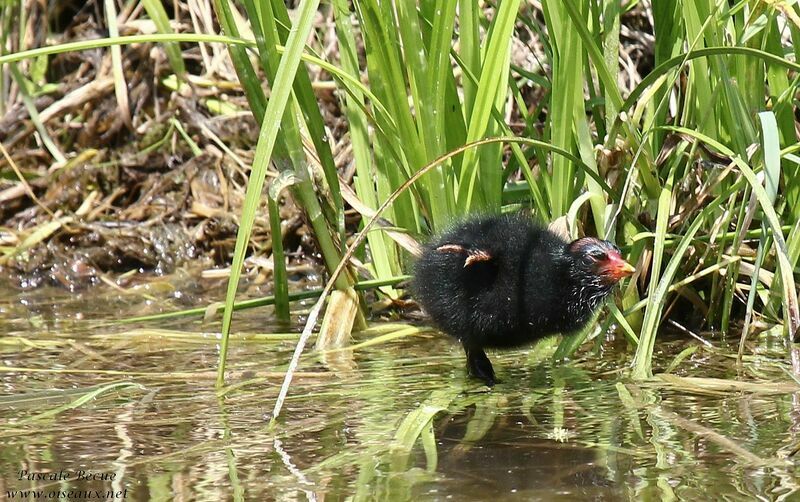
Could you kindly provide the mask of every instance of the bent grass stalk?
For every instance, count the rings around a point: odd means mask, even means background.
[[[207,316],[219,313],[224,310],[224,305],[219,301],[206,306],[156,314],[132,317],[113,321],[108,324],[126,324],[161,320],[192,316]],[[354,287],[358,292],[388,286],[394,286],[410,279],[410,275],[400,275],[389,279],[362,281],[355,284]],[[276,304],[277,298],[273,295],[234,303],[233,307],[234,311]],[[322,288],[290,293],[287,298],[290,302],[319,297],[322,292]]]
[[[742,146],[752,140],[751,135],[730,128],[742,119],[746,122],[743,126],[752,125],[749,116],[743,113],[743,103],[748,106],[757,105],[764,101],[762,93],[746,89],[739,91],[724,78],[729,73],[734,78],[740,77],[744,68],[750,67],[738,64],[737,59],[730,56],[745,56],[747,61],[759,61],[765,63],[769,82],[770,94],[775,90],[775,95],[769,97],[778,121],[778,127],[770,126],[770,135],[778,134],[783,142],[789,142],[793,136],[787,134],[787,124],[785,111],[778,109],[783,105],[791,107],[792,89],[796,89],[796,81],[791,83],[782,70],[786,68],[800,72],[800,65],[792,62],[783,57],[783,51],[779,34],[773,29],[777,24],[778,11],[768,11],[766,28],[752,26],[753,20],[746,20],[745,28],[757,28],[747,36],[754,37],[754,44],[762,49],[747,47],[713,47],[689,50],[688,54],[674,55],[668,43],[660,43],[665,39],[660,37],[657,41],[661,56],[655,60],[659,63],[653,71],[649,73],[618,108],[623,112],[631,113],[634,106],[633,123],[627,123],[624,118],[619,117],[612,121],[613,113],[607,110],[605,118],[606,127],[610,129],[606,146],[612,147],[620,134],[629,139],[629,134],[642,135],[638,149],[643,149],[645,139],[650,132],[638,133],[635,124],[642,120],[647,124],[662,125],[666,119],[651,118],[652,110],[643,102],[650,101],[647,96],[658,96],[662,98],[655,101],[660,102],[675,89],[663,76],[671,71],[682,68],[687,61],[694,61],[704,57],[704,65],[710,77],[709,82],[717,82],[721,84],[716,90],[701,89],[703,82],[695,82],[701,76],[691,75],[687,88],[689,93],[706,92],[707,96],[715,104],[713,112],[718,115],[717,121],[719,125],[707,121],[702,117],[695,117],[690,114],[682,117],[675,117],[677,123],[683,124],[687,130],[700,127],[700,133],[713,138],[707,131],[718,129],[732,133],[731,144],[738,146],[732,149],[738,153],[742,162]],[[765,204],[768,200],[771,206],[774,199],[770,191],[756,188],[754,182],[758,184],[752,169],[748,170],[746,165],[741,171],[754,193],[755,198],[758,202],[759,211],[763,211],[770,228],[776,237],[775,247],[778,260],[778,276],[782,278],[788,273],[788,282],[792,282],[791,269],[796,262],[800,245],[800,227],[792,220],[778,230],[778,215],[783,216],[796,213],[799,206],[790,204],[800,189],[800,184],[791,178],[791,173],[797,170],[785,169],[780,173],[784,178],[786,198],[787,203],[776,210],[766,208]],[[600,86],[600,95],[604,94],[614,109],[618,104],[616,100],[619,93],[613,73],[613,68],[607,66],[604,56],[605,45],[601,47],[599,27],[592,25],[588,26],[579,22],[585,17],[581,12],[581,8],[572,0],[559,10],[559,22],[567,26],[575,25],[577,29],[575,42],[581,44],[584,51],[584,59],[594,65],[597,71],[597,82],[592,82],[592,73],[581,75],[581,80],[587,80],[587,84]],[[353,96],[355,90],[362,94],[361,100],[355,106],[364,112],[362,118],[373,125],[376,137],[384,136],[381,142],[387,144],[398,137],[398,125],[392,122],[392,118],[383,107],[383,102],[375,97],[370,89],[358,80],[358,66],[357,61],[349,71],[345,71],[304,52],[302,48],[299,55],[300,60],[321,66],[330,72],[348,96]],[[146,41],[158,42],[201,41],[206,42],[213,41],[236,45],[242,48],[246,46],[253,47],[255,43],[228,37],[223,37],[212,35],[176,34],[162,35],[155,35],[124,37],[86,41],[58,46],[38,49],[0,56],[0,64],[12,61],[18,61],[27,57],[36,57],[40,55],[73,50],[80,47],[87,48]],[[716,8],[710,1],[708,5],[696,6],[689,5],[667,13],[659,10],[659,15],[672,16],[683,19],[687,23],[686,30],[695,41],[702,39],[706,45],[719,45],[727,41],[718,31],[720,25],[712,26],[714,19],[721,19],[726,21],[742,10],[743,2],[739,2],[735,8],[725,10],[719,7],[724,12],[715,12],[702,22],[705,12]],[[465,65],[451,52],[454,60],[465,70],[463,74],[470,78],[470,70],[480,78],[485,77],[480,71],[480,57],[477,37],[469,38],[477,33],[481,21],[479,13],[465,9],[466,25],[460,27],[462,31],[466,29],[468,33],[459,34],[466,43],[462,45]],[[446,68],[446,59],[441,52],[442,42],[447,39],[449,25],[440,18],[430,18],[435,21],[427,28],[423,26],[422,30],[429,29],[434,35],[435,45],[440,51],[432,55],[438,58],[426,74],[423,67],[413,68],[420,71],[417,77],[421,83],[430,81],[433,73],[437,73]],[[771,295],[768,310],[776,309],[778,299],[782,300],[786,317],[786,325],[792,331],[798,323],[796,301],[792,299],[793,287],[787,286],[782,279],[773,284],[773,291],[778,294]],[[515,147],[515,158],[523,172],[534,196],[539,190],[540,194],[547,193],[549,180],[546,170],[538,172],[539,178],[535,180],[525,169],[527,165],[522,155],[517,155],[516,142]],[[566,138],[563,146],[567,149],[575,148],[576,144],[585,164],[590,164],[586,146],[591,146],[594,142],[586,132],[585,123],[579,123],[582,130],[576,133],[573,141]],[[666,209],[662,217],[659,209],[659,232],[657,232],[655,241],[662,254],[668,245],[673,245],[677,240],[667,241],[665,230],[673,231],[671,226],[665,227],[663,218],[669,216],[666,206],[666,195],[662,194],[665,198],[661,207]],[[464,79],[465,96],[463,107],[468,118],[475,105],[478,81],[472,79]],[[788,163],[794,162],[790,147],[781,152],[780,160],[785,168]],[[673,37],[666,39],[676,41],[687,36],[683,31],[684,24],[675,22],[675,26],[679,26]],[[727,235],[725,230],[731,219],[714,222],[715,228],[713,235],[721,228],[723,236]],[[740,225],[736,235],[736,242],[741,241],[745,235],[751,235],[750,231]],[[597,122],[601,120],[602,107],[593,106],[593,119],[598,128]],[[670,170],[677,169],[675,176],[677,180],[687,168],[683,165],[668,166]],[[798,29],[790,23],[789,28],[795,37],[794,49],[797,53],[800,45],[797,41]],[[629,202],[626,191],[625,201],[619,199],[617,195],[613,197],[623,211],[628,209],[625,205]],[[377,115],[383,115],[379,121],[365,109],[364,101],[367,99],[372,111]],[[730,187],[733,182],[729,179],[715,189],[723,191]],[[631,225],[635,220],[630,213],[621,221],[626,225]],[[657,148],[642,151],[645,158],[658,152]],[[545,206],[542,197],[535,197],[537,205],[540,209]],[[494,120],[498,120],[498,110],[492,107],[491,114]],[[421,144],[433,145],[429,138],[421,137]],[[785,240],[781,232],[785,228],[792,229]],[[380,154],[387,158],[395,152],[390,149]],[[425,19],[426,11],[422,10],[417,13],[421,21]],[[426,124],[433,131],[438,130],[439,124]],[[593,21],[598,19],[599,14],[593,11],[590,16]],[[409,19],[415,18],[415,13],[411,11],[405,13]],[[598,211],[593,207],[596,223],[600,220]],[[725,293],[729,295],[734,284],[728,284]],[[676,282],[668,286],[667,292],[674,291]],[[599,207],[604,202],[591,197],[589,201],[594,203],[596,199]],[[540,160],[540,168],[544,166],[543,157],[537,150]],[[686,242],[680,238],[680,231],[675,231],[682,246]],[[363,130],[365,125],[362,129],[363,139],[369,141],[369,137]],[[331,189],[335,189],[336,184],[327,179]],[[283,47],[275,47],[278,53],[284,53]],[[665,129],[654,128],[655,133],[667,131]],[[718,109],[723,105],[729,107],[729,111]],[[452,167],[457,166],[457,159],[452,159]],[[406,96],[405,86],[399,95]],[[697,100],[698,96],[692,93],[691,100]],[[580,210],[576,207],[572,214],[579,214]],[[385,239],[387,248],[394,246]],[[559,191],[564,187],[556,183],[556,187]],[[774,157],[770,162],[772,166],[776,166]],[[627,172],[632,174],[637,172],[634,168]],[[462,184],[467,185],[467,179],[461,179]],[[706,222],[713,223],[709,214]],[[729,61],[731,66],[730,71],[725,64]],[[729,29],[734,30],[740,29],[738,25]],[[442,95],[437,93],[437,104]],[[378,156],[378,145],[376,145],[376,160]],[[606,191],[607,184],[599,189]],[[650,184],[643,179],[647,189]],[[766,135],[767,127],[761,127]],[[448,166],[440,166],[447,172]],[[606,225],[606,229],[614,231],[610,226]],[[656,173],[663,178],[665,173]],[[381,188],[386,194],[386,185]],[[365,157],[363,150],[359,157]],[[558,169],[557,175],[564,174]],[[714,240],[713,245],[722,241]],[[738,36],[734,33],[734,38],[738,41]],[[653,145],[661,143],[653,140]],[[728,201],[736,201],[735,196]],[[758,217],[762,214],[758,212],[754,215]],[[546,51],[548,42],[544,41]],[[597,94],[592,90],[590,96]],[[639,249],[645,247],[642,242]],[[434,27],[436,20],[440,23]],[[661,110],[660,104],[656,114]],[[409,145],[415,148],[420,145]],[[421,119],[417,117],[417,125]],[[771,259],[767,253],[767,261]],[[763,35],[760,30],[766,30]],[[720,254],[718,258],[724,261]],[[328,171],[325,178],[329,178]],[[652,297],[649,301],[656,301]],[[319,226],[317,232],[323,227]],[[362,187],[361,192],[367,187]],[[337,258],[336,263],[341,263]],[[378,197],[379,201],[384,197]]]
[[[454,157],[470,149],[489,144],[515,142],[539,147],[566,157],[573,162],[587,174],[594,175],[590,167],[586,165],[579,159],[570,153],[556,146],[541,141],[524,138],[508,137],[500,137],[481,140],[467,144],[442,156],[421,168],[387,198],[376,211],[374,216],[366,223],[361,231],[355,236],[339,264],[333,272],[319,298],[310,311],[300,338],[296,346],[273,410],[269,426],[275,426],[290,387],[293,375],[299,363],[300,357],[318,319],[326,298],[333,289],[336,279],[344,269],[356,250],[361,244],[384,211],[404,192],[414,183],[429,171]]]
[[[781,224],[769,195],[751,167],[740,157],[731,150],[720,143],[697,132],[677,127],[665,127],[665,129],[678,131],[703,141],[731,158],[749,184],[764,214],[773,236],[780,273],[783,279],[781,283],[783,290],[782,298],[783,302],[785,321],[790,340],[797,334],[800,327],[800,311],[793,273],[793,266],[790,260],[789,251],[785,240],[783,236]]]
[[[683,65],[685,61],[689,61],[701,58],[706,58],[719,55],[744,55],[760,59],[767,63],[774,64],[796,72],[800,72],[800,64],[779,57],[767,52],[747,47],[708,47],[694,50],[688,53],[668,59],[659,65],[643,78],[620,107],[620,112],[629,113],[630,109],[638,102],[643,93],[661,77],[672,69]],[[606,142],[607,147],[611,147],[619,133],[618,129],[625,124],[621,116],[616,119]]]
[[[266,108],[248,184],[238,232],[226,297],[222,323],[222,338],[219,355],[217,385],[223,386],[234,301],[246,250],[253,224],[257,203],[263,187],[266,170],[275,145],[279,128],[290,94],[306,39],[311,31],[313,18],[320,0],[310,0],[301,4],[299,15],[294,28],[291,32],[287,41],[287,47],[276,73],[276,79],[272,87],[273,91]]]
[[[734,152],[720,143],[698,132],[679,127],[666,126],[662,129],[678,132],[704,142],[731,158],[752,190],[763,211],[774,238],[779,267],[786,280],[782,282],[783,290],[782,301],[784,309],[785,324],[791,337],[795,334],[800,324],[800,315],[798,311],[797,296],[787,249],[778,218],[767,194],[751,168]],[[651,366],[657,328],[665,300],[665,296],[691,240],[712,211],[721,205],[734,190],[744,185],[741,178],[724,194],[716,198],[700,212],[682,238],[657,285],[648,298],[649,301],[639,345],[634,359],[632,376],[636,379],[646,379],[652,376]]]

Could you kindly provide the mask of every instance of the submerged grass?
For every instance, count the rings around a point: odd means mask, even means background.
[[[318,369],[324,354],[308,352],[283,412],[284,427],[269,428],[269,406],[277,395],[283,367],[298,335],[284,339],[257,332],[264,322],[261,313],[252,309],[243,319],[248,332],[233,335],[229,385],[217,390],[214,373],[197,362],[217,357],[217,333],[201,333],[193,319],[171,329],[67,332],[49,330],[29,334],[35,344],[15,340],[25,351],[4,344],[3,381],[12,395],[0,398],[2,458],[9,489],[22,488],[12,467],[27,461],[49,470],[77,456],[90,455],[95,469],[118,473],[117,480],[144,479],[128,491],[138,497],[160,492],[201,497],[210,485],[223,498],[237,490],[246,498],[309,496],[400,499],[419,499],[436,490],[437,496],[546,498],[577,490],[616,499],[679,498],[708,493],[758,496],[792,494],[798,489],[790,454],[796,446],[791,430],[797,382],[777,379],[788,366],[770,340],[762,337],[737,371],[734,346],[692,345],[692,354],[685,353],[686,343],[675,338],[661,345],[662,356],[675,361],[672,375],[657,374],[649,383],[631,383],[618,368],[630,357],[624,344],[602,335],[591,339],[597,353],[584,345],[569,365],[551,362],[558,341],[547,340],[522,363],[518,352],[497,354],[501,383],[491,391],[465,378],[461,353],[440,337],[416,338],[418,328],[399,323],[378,324],[353,336],[358,344],[326,354],[356,350],[357,368],[346,375]],[[89,365],[79,362],[83,354],[95,354]],[[128,303],[124,310],[138,311],[142,305]],[[62,346],[79,338],[81,347]],[[27,297],[35,305],[39,291]]]

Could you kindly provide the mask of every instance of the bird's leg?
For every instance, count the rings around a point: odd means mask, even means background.
[[[465,345],[464,347],[466,354],[468,371],[470,375],[484,381],[486,385],[491,387],[496,383],[495,374],[491,363],[484,351],[481,348],[469,347]]]

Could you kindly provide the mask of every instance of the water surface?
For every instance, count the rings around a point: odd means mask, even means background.
[[[726,379],[754,384],[746,388],[721,388],[718,380],[632,382],[623,376],[632,355],[623,343],[608,337],[587,345],[573,361],[553,364],[548,357],[553,345],[492,355],[502,381],[491,391],[465,378],[463,354],[449,339],[434,333],[424,333],[350,351],[317,354],[309,347],[276,428],[269,428],[270,413],[300,328],[273,326],[269,307],[237,313],[231,347],[228,386],[219,394],[214,384],[219,324],[191,318],[132,325],[109,325],[99,321],[211,301],[221,291],[176,294],[175,289],[154,287],[128,295],[103,287],[77,295],[51,290],[0,292],[0,395],[0,489],[9,500],[30,500],[15,490],[69,493],[73,499],[144,500],[547,500],[791,499],[797,496],[798,478],[792,453],[798,445],[798,386],[790,377],[781,344],[769,339],[755,341],[756,355],[737,368],[730,346],[702,347],[691,339],[673,338],[660,342],[657,362],[663,369],[686,347],[698,346],[671,371],[674,376]],[[356,335],[354,343],[397,328],[376,321],[370,333]]]

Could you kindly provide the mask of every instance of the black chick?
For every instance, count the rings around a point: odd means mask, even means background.
[[[620,279],[633,273],[635,269],[621,258],[620,250],[610,242],[589,237],[581,238],[570,243],[520,213],[516,214],[481,216],[465,221],[434,239],[425,248],[415,267],[412,288],[416,299],[442,330],[459,340],[465,349],[469,373],[491,386],[495,383],[494,369],[484,351],[486,347],[504,348],[520,346],[553,334],[575,332],[584,326]]]

